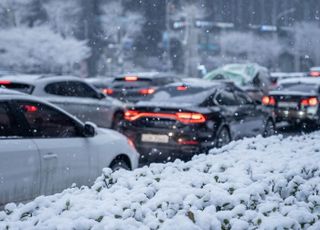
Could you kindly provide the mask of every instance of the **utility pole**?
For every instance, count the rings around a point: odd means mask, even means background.
[[[198,50],[198,31],[196,27],[195,29],[194,23],[196,15],[197,10],[198,10],[195,5],[190,5],[192,6],[188,6],[186,17],[186,37],[184,43],[186,47],[185,62],[185,75],[188,77],[193,77],[197,75],[197,73],[196,68],[199,63]]]

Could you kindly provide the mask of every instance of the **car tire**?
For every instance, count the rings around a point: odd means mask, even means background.
[[[274,135],[276,133],[275,128],[276,130],[275,125],[273,121],[269,119],[266,123],[264,129],[262,136],[264,137],[268,137]]]
[[[216,138],[216,147],[219,148],[224,147],[222,146],[226,145],[231,142],[231,138],[228,128],[225,126],[223,126],[218,132]]]
[[[115,113],[112,123],[112,129],[117,130],[115,131],[120,131],[121,129],[121,124],[123,120],[123,114],[124,113],[119,112]]]
[[[110,168],[114,171],[116,171],[122,169],[126,170],[130,170],[130,168],[128,164],[123,160],[117,160],[113,162],[110,166]]]

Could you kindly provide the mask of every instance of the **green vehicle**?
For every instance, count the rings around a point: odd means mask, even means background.
[[[210,80],[230,80],[234,82],[237,86],[248,92],[252,99],[257,102],[261,102],[262,96],[268,93],[272,86],[272,81],[268,69],[255,63],[250,63],[248,64],[228,64],[212,71],[205,75],[203,79]]]

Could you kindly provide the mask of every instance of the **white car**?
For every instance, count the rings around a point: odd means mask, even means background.
[[[13,75],[11,76],[2,76],[0,79],[0,86],[36,96],[44,98],[48,101],[56,105],[75,116],[82,121],[91,121],[100,127],[117,129],[119,123],[122,119],[124,111],[124,104],[117,100],[107,96],[102,93],[97,91],[94,87],[77,77],[69,76],[23,75]]]
[[[78,186],[85,185],[90,186],[101,173],[104,167],[109,167],[115,170],[120,168],[133,169],[137,167],[139,156],[131,141],[121,134],[113,130],[98,128],[90,123],[84,123],[57,107],[34,97],[6,89],[0,89],[0,207],[9,202],[15,202],[26,201],[43,194],[47,195],[62,191],[74,184]]]

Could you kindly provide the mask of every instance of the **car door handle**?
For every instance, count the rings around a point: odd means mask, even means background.
[[[48,153],[42,157],[44,158],[42,159],[48,159],[57,158],[58,157],[57,154],[49,153]]]

